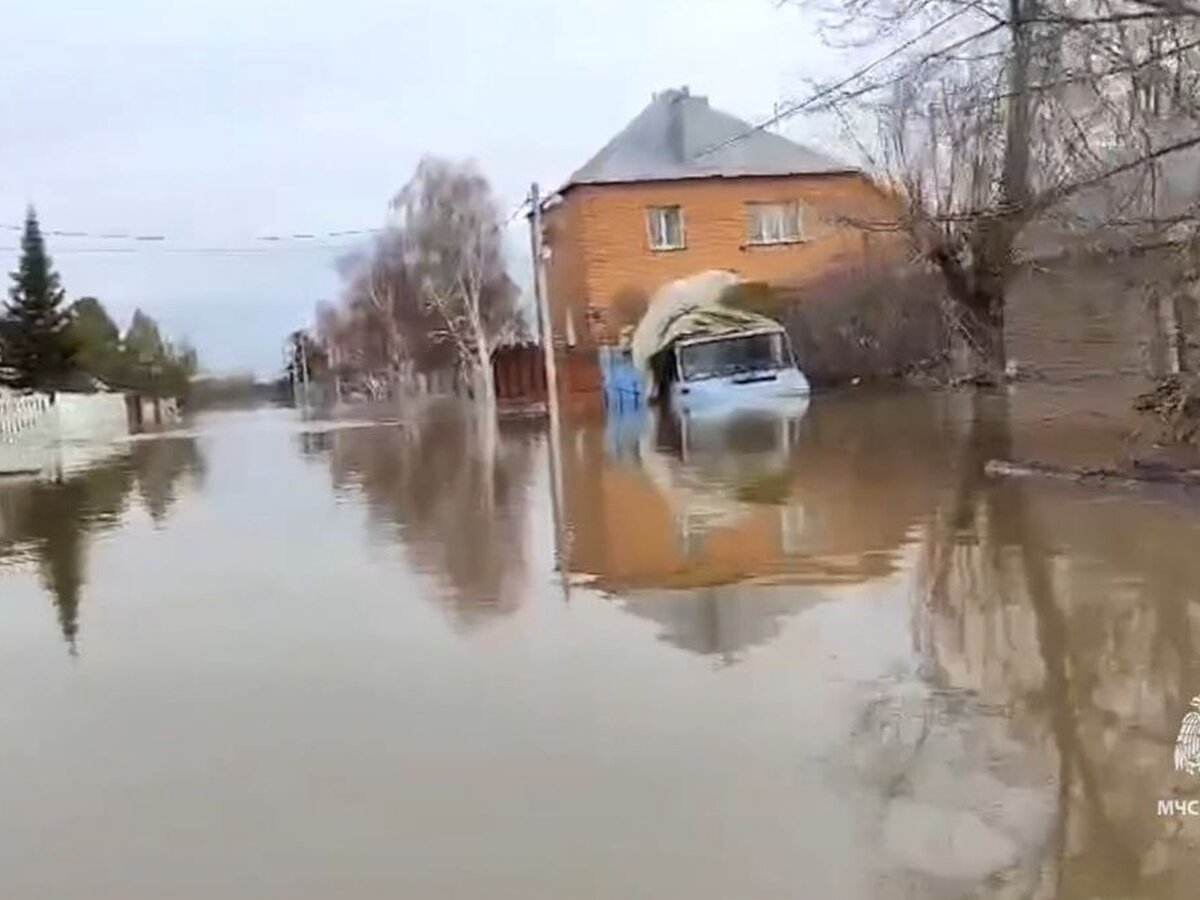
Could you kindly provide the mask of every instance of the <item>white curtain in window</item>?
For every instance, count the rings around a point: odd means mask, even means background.
[[[758,203],[748,204],[748,215],[747,228],[749,241],[753,243],[777,243],[801,239],[800,214],[800,205],[796,201],[786,203]]]
[[[683,247],[682,224],[681,211],[679,207],[656,207],[648,210],[649,227],[651,246],[657,249]]]

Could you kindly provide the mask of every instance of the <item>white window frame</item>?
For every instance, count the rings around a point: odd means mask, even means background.
[[[647,233],[649,246],[652,251],[668,251],[686,249],[686,239],[683,210],[682,206],[675,204],[671,205],[650,206],[646,208],[646,217]],[[671,242],[667,225],[667,216],[672,213],[677,216],[678,224],[678,242]]]
[[[805,209],[799,201],[752,201],[746,203],[746,243],[755,246],[765,246],[798,243],[806,240],[805,227]]]

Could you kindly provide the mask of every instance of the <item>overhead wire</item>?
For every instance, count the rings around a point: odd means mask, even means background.
[[[128,242],[130,246],[55,246],[49,249],[52,255],[133,255],[146,253],[168,255],[268,255],[278,253],[313,251],[348,251],[356,248],[355,240],[331,243],[329,239],[363,238],[387,232],[391,226],[386,225],[378,227],[259,235],[247,238],[244,245],[211,245],[187,246],[176,243],[194,239],[128,230],[108,230],[42,229],[42,234],[49,238],[102,240],[108,242]],[[503,230],[519,217],[528,204],[527,197],[518,202],[498,226]],[[24,224],[0,223],[0,231],[23,232]],[[0,246],[0,252],[20,252],[20,246]]]
[[[702,158],[748,138],[813,106],[849,86],[887,62],[893,59],[974,8],[971,4],[960,8],[936,21],[916,35],[906,40],[839,81],[821,88],[802,100],[786,104],[773,115],[739,132],[700,150],[696,157]],[[1002,22],[981,30],[952,44],[956,48],[967,42],[979,39],[995,32],[1004,26]]]
[[[42,233],[46,237],[79,238],[150,243],[157,243],[190,239],[155,233],[143,233],[132,230],[109,230],[99,231],[43,228]],[[362,236],[378,233],[387,229],[381,227],[337,230],[333,231],[301,232],[247,236],[246,240],[262,242],[306,241],[341,237]],[[23,232],[25,224],[0,223],[0,230],[16,232]]]
[[[298,243],[289,245],[263,246],[221,247],[211,246],[187,247],[158,246],[148,247],[53,247],[48,251],[53,257],[79,254],[88,255],[151,255],[224,254],[269,255],[284,253],[327,250],[331,251],[350,250],[356,246],[352,243],[337,244],[319,243]],[[19,252],[22,247],[14,245],[0,247],[0,252]]]

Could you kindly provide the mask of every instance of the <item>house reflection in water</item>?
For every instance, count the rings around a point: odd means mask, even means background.
[[[1174,770],[1172,752],[1181,717],[1200,688],[1200,529],[1192,505],[1128,494],[988,479],[981,475],[985,459],[1019,456],[1034,438],[1068,456],[1081,438],[1055,422],[1066,438],[1055,444],[1006,397],[843,397],[816,398],[804,418],[771,428],[761,423],[698,431],[620,423],[606,434],[581,430],[566,442],[564,463],[572,571],[590,574],[621,608],[657,623],[664,641],[727,663],[776,638],[788,619],[818,601],[847,598],[844,586],[866,584],[875,603],[904,603],[912,654],[902,666],[848,687],[857,722],[839,759],[862,794],[876,798],[878,838],[872,857],[905,873],[907,896],[1191,897],[1200,871],[1196,833],[1177,817],[1156,814],[1160,799],[1195,797],[1195,778]]]
[[[666,416],[611,420],[606,430],[579,428],[565,441],[563,466],[570,569],[619,599],[624,609],[660,623],[663,638],[685,649],[734,661],[745,649],[774,639],[785,619],[822,598],[829,587],[884,578],[897,571],[904,548],[915,540],[914,529],[931,506],[945,461],[938,405],[925,395],[894,395],[815,403],[790,414],[685,422]]]

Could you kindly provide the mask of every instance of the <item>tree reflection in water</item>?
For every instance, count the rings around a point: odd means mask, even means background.
[[[1156,816],[1159,798],[1200,797],[1200,781],[1173,773],[1173,739],[1190,697],[1200,691],[1195,629],[1200,613],[1200,526],[1193,510],[1142,496],[982,478],[987,458],[1021,456],[1024,426],[1004,396],[957,396],[817,400],[778,455],[748,433],[712,455],[686,453],[670,434],[570,426],[563,439],[567,563],[574,574],[584,574],[622,610],[655,622],[664,641],[690,652],[734,663],[750,648],[776,642],[785,621],[818,599],[836,601],[847,584],[912,589],[912,668],[863,685],[859,726],[839,761],[879,807],[873,850],[888,878],[888,897],[1183,897],[1200,874],[1195,835],[1183,820]],[[526,582],[528,520],[541,429],[503,432],[490,458],[466,421],[450,419],[413,427],[334,431],[326,449],[338,488],[363,493],[377,526],[406,546],[417,566],[435,575],[457,620],[470,625],[486,613],[513,609]]]
[[[1185,838],[1178,821],[1156,817],[1157,799],[1200,792],[1200,786],[1175,777],[1171,760],[1175,730],[1192,694],[1200,692],[1192,636],[1200,574],[1200,526],[1192,512],[1134,495],[1110,496],[1082,490],[981,478],[987,458],[1013,458],[1014,429],[1008,398],[981,395],[968,404],[955,473],[927,525],[921,570],[923,594],[916,616],[917,645],[930,675],[921,726],[902,741],[909,759],[893,784],[890,808],[924,809],[926,824],[940,815],[985,809],[978,823],[1006,854],[1006,896],[1079,897],[1183,897],[1198,874],[1192,838]],[[895,727],[895,714],[876,719],[881,728]],[[936,768],[942,772],[940,794],[929,772]]]
[[[959,394],[941,397],[817,398],[791,438],[784,465],[743,466],[750,459],[769,460],[750,431],[725,442],[716,456],[688,454],[680,431],[612,427],[604,444],[590,431],[569,442],[565,464],[573,569],[589,573],[625,610],[658,622],[664,639],[682,648],[734,662],[747,647],[775,641],[783,621],[813,602],[811,587],[835,602],[842,585],[884,582],[914,559],[913,669],[865,686],[859,722],[847,759],[859,784],[881,804],[878,828],[882,864],[911,880],[894,882],[902,896],[1097,897],[1178,897],[1195,895],[1200,843],[1182,820],[1156,815],[1159,798],[1200,797],[1200,780],[1173,773],[1173,737],[1200,683],[1195,632],[1200,615],[1200,523],[1194,508],[1143,495],[983,478],[987,459],[1021,457],[1032,440],[1056,450],[1022,404],[1033,397]],[[1053,435],[1067,456],[1082,437],[1058,421]],[[792,529],[779,516],[794,510]]]
[[[204,476],[204,461],[197,444],[192,438],[168,437],[131,443],[119,457],[52,481],[0,481],[0,565],[35,561],[45,590],[51,595],[63,636],[72,654],[77,653],[80,603],[87,578],[87,556],[90,540],[119,526],[128,509],[134,488],[143,506],[156,525],[164,522],[176,500],[180,484],[187,481],[198,487]]]
[[[502,421],[496,433],[470,418],[446,412],[402,425],[335,430],[305,444],[304,453],[327,453],[336,489],[360,491],[366,502],[375,528],[389,540],[403,544],[415,569],[433,575],[442,589],[439,593],[460,626],[469,627],[496,613],[513,612],[521,603],[526,574],[534,464],[543,431],[540,423]]]

